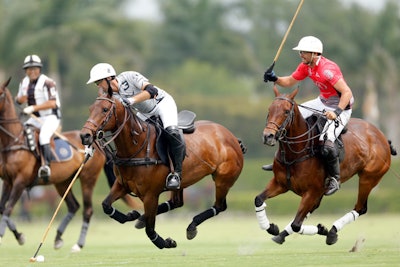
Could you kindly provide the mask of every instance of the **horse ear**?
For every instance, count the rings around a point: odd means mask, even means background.
[[[276,84],[274,84],[273,88],[274,94],[275,92],[275,96],[276,98],[279,94],[280,96],[280,94],[277,88]]]
[[[10,82],[11,78],[11,76],[10,76],[7,81],[4,82],[1,87],[4,88],[8,86]]]
[[[289,96],[290,99],[295,99],[293,98],[297,95],[299,88],[300,87],[297,87]]]

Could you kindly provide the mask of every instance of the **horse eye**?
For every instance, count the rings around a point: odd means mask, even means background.
[[[108,108],[103,108],[103,112],[105,113],[108,112]]]
[[[290,110],[285,110],[285,115],[289,115],[290,114]]]

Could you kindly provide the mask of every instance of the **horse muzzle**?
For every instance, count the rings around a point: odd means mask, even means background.
[[[83,145],[91,145],[93,143],[94,139],[93,140],[93,135],[89,134],[91,133],[86,133],[82,132],[80,134],[81,141]]]
[[[264,133],[263,138],[263,143],[266,145],[270,146],[274,146],[276,143],[277,142],[276,137],[274,134],[270,133],[268,134]]]

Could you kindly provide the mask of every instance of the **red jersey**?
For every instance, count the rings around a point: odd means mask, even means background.
[[[327,99],[333,96],[340,97],[339,92],[333,87],[340,78],[344,78],[338,65],[332,61],[320,55],[320,59],[317,61],[316,65],[312,68],[307,65],[303,63],[300,63],[297,68],[292,74],[292,77],[298,81],[303,80],[307,77],[310,77],[314,82],[320,91],[320,96],[325,99]]]

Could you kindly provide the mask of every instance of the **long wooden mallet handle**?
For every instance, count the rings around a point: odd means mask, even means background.
[[[39,245],[33,257],[31,259],[30,257],[30,262],[34,262],[36,261],[36,257],[48,234],[50,228],[67,194],[68,194],[74,183],[77,178],[82,170],[84,166],[84,165],[90,157],[89,155],[86,155],[83,162],[81,164],[74,177],[71,181],[63,196],[58,205],[46,229]]]
[[[290,24],[283,38],[276,54],[272,64],[271,65],[268,69],[267,72],[271,72],[273,69],[277,60],[279,57],[284,44],[291,29],[298,14],[303,4],[304,0],[300,0],[299,4],[294,15]]]

